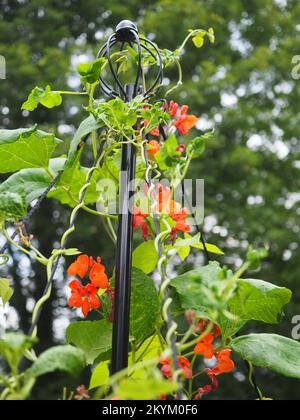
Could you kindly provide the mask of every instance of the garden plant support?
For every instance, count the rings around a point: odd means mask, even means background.
[[[57,370],[77,377],[87,367],[91,368],[90,382],[78,387],[75,394],[64,389],[63,399],[148,399],[199,400],[216,391],[219,385],[219,376],[234,372],[235,364],[232,353],[245,361],[249,374],[249,382],[260,401],[265,398],[254,377],[254,367],[266,368],[292,378],[300,378],[300,346],[296,341],[273,334],[240,335],[239,331],[250,321],[278,324],[293,294],[289,289],[244,276],[259,269],[268,250],[249,248],[245,262],[237,269],[232,270],[211,258],[211,254],[225,255],[217,245],[207,243],[202,228],[192,207],[192,196],[185,189],[184,182],[192,162],[204,154],[207,143],[214,139],[214,130],[191,137],[200,117],[190,114],[188,105],[165,99],[153,100],[172,66],[178,68],[178,82],[165,93],[165,98],[183,84],[182,60],[189,39],[198,48],[202,48],[207,38],[212,45],[215,40],[213,28],[190,30],[181,46],[173,51],[162,49],[140,34],[135,24],[129,21],[122,21],[100,50],[95,61],[77,65],[83,90],[77,91],[54,91],[50,86],[34,88],[22,106],[23,110],[33,112],[39,105],[50,109],[61,105],[65,94],[83,98],[83,108],[88,115],[79,126],[70,143],[65,143],[68,153],[63,155],[54,149],[63,141],[35,126],[13,130],[0,130],[0,154],[9,158],[0,159],[0,174],[10,174],[0,186],[0,229],[7,242],[0,251],[1,265],[9,277],[9,255],[13,250],[44,267],[46,280],[43,294],[36,300],[32,313],[31,326],[27,334],[11,332],[0,338],[0,356],[4,359],[6,370],[0,377],[0,400],[28,398],[39,377]],[[39,322],[43,307],[50,298],[58,272],[71,257],[72,261],[68,268],[68,306],[76,310],[79,320],[71,321],[66,332],[66,344],[53,347],[40,354],[36,353]],[[116,250],[115,267],[109,266],[101,258],[85,254],[83,250],[67,246],[77,226],[79,214],[85,212],[103,221]],[[30,219],[47,198],[54,199],[71,208],[70,219],[53,250],[44,254],[37,234],[31,235]],[[4,306],[13,296],[9,278],[0,278],[0,297]],[[200,252],[204,253],[201,262],[190,271],[185,270]],[[133,251],[133,229],[141,230],[140,241]],[[180,274],[171,276],[171,263],[182,267]],[[113,209],[115,202],[114,189],[119,194],[119,215]],[[98,87],[109,100],[95,99]],[[182,198],[176,196],[177,187],[182,189]],[[107,182],[113,182],[114,188],[107,188]],[[159,282],[154,282],[154,272]]]

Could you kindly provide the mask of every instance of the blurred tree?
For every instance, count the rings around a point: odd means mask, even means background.
[[[174,94],[174,98],[181,103],[189,103],[193,112],[201,117],[199,127],[204,130],[215,128],[215,140],[209,144],[203,160],[192,167],[192,177],[205,179],[206,191],[206,218],[205,227],[209,241],[218,244],[227,254],[222,263],[239,264],[249,244],[270,246],[270,255],[263,268],[262,278],[289,287],[294,291],[294,303],[289,306],[283,326],[274,330],[290,336],[292,316],[300,313],[300,293],[296,284],[300,277],[299,222],[300,151],[299,100],[300,82],[292,79],[292,57],[299,54],[300,26],[300,4],[298,0],[230,0],[155,0],[149,1],[125,0],[121,2],[113,0],[62,0],[58,1],[38,0],[1,0],[2,19],[0,23],[0,53],[7,59],[7,81],[0,81],[0,103],[1,127],[10,128],[27,125],[35,121],[51,128],[68,140],[81,117],[81,101],[75,104],[65,101],[64,106],[46,113],[42,108],[29,115],[20,111],[20,106],[33,86],[49,84],[61,89],[67,84],[78,89],[78,81],[74,76],[74,65],[86,55],[94,55],[109,32],[121,19],[127,18],[137,20],[141,28],[163,48],[176,48],[190,28],[215,27],[216,47],[197,50],[189,43],[183,63],[185,78],[183,87]],[[84,218],[73,240],[74,244],[92,254],[99,253],[113,263],[113,252],[102,232],[102,227],[96,228],[89,218]],[[43,206],[32,227],[40,243],[46,247],[50,237],[54,243],[61,226],[67,219],[69,209]],[[285,380],[263,372],[259,377],[259,383],[268,383],[267,394],[285,399],[300,399],[299,390],[294,381]],[[33,265],[34,273],[29,277],[35,286],[32,293],[20,291],[21,274],[13,267],[11,273],[19,287],[14,299],[25,328],[23,317],[27,299],[40,293],[41,275]],[[65,301],[59,291],[62,283],[60,279],[43,321],[48,332],[63,314]],[[227,398],[239,397],[243,399],[254,396],[246,385],[231,387],[229,377],[221,388],[227,390]],[[53,232],[53,225],[47,225],[47,221],[52,220],[55,209],[57,232]],[[54,338],[43,334],[43,346],[47,346]],[[176,71],[170,70],[166,77],[174,79]],[[240,373],[235,379],[238,384],[245,379]]]

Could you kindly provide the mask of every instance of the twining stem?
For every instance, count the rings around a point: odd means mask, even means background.
[[[96,158],[97,154],[97,136],[95,131],[92,131],[91,135],[92,137],[92,146],[94,159]],[[93,106],[94,100],[94,96],[96,85],[97,84],[94,84],[90,86],[89,95],[89,107],[92,108]]]
[[[181,86],[183,85],[183,73],[180,61],[179,59],[175,59],[175,62],[177,66],[178,70],[178,79],[177,84],[170,89],[166,92],[166,96],[168,96]]]

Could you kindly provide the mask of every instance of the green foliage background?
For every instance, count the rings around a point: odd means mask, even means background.
[[[184,62],[185,84],[176,94],[174,99],[190,105],[193,113],[200,116],[204,128],[215,127],[217,137],[209,146],[204,158],[192,167],[192,177],[205,179],[206,191],[206,229],[209,242],[218,244],[227,254],[220,260],[230,265],[239,263],[250,243],[255,246],[270,245],[270,254],[259,277],[278,285],[290,288],[294,291],[294,303],[288,307],[284,323],[280,326],[268,330],[291,337],[293,315],[300,314],[300,294],[298,286],[300,276],[299,223],[300,149],[299,100],[300,82],[292,79],[292,57],[300,54],[300,4],[298,0],[143,0],[100,0],[1,0],[0,41],[0,52],[7,60],[7,80],[0,80],[0,128],[13,128],[29,126],[35,121],[44,129],[51,130],[68,142],[81,119],[81,100],[66,99],[62,107],[49,111],[41,107],[31,114],[20,110],[22,103],[35,85],[44,86],[49,83],[56,89],[64,89],[68,83],[77,88],[75,76],[76,63],[83,59],[82,55],[94,56],[109,32],[122,18],[134,19],[148,36],[156,34],[155,41],[163,48],[176,48],[190,28],[214,27],[216,34],[215,47],[206,47],[199,51],[190,44]],[[19,326],[23,331],[28,331],[32,301],[41,295],[46,279],[38,266],[22,259],[15,251],[9,273],[13,280],[14,294],[11,304],[17,309],[8,316],[8,327]],[[66,307],[66,299],[64,291],[65,280],[62,276],[57,281],[51,301],[46,305],[40,324],[40,350],[44,349],[63,338],[58,332],[64,330],[67,321],[72,315]],[[32,225],[32,230],[37,240],[46,253],[51,251],[58,234],[68,220],[69,209],[52,202],[43,206]],[[108,267],[114,264],[113,251],[105,235],[103,226],[83,216],[72,243],[89,254],[100,254]],[[286,399],[300,399],[299,383],[260,370],[257,381],[268,396]],[[245,381],[246,371],[242,365],[236,376],[222,379],[220,390],[213,398],[242,399],[254,398],[253,392]],[[35,398],[48,398],[60,395],[61,385],[57,377],[46,380],[41,389],[35,391]],[[262,326],[253,325],[253,331],[262,331]],[[200,262],[190,260],[191,266]],[[175,77],[171,70],[167,77]]]

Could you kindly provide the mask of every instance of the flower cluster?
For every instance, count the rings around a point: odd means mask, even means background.
[[[216,338],[218,338],[221,334],[220,328],[216,325],[213,326],[213,331],[207,334],[204,338],[199,341],[194,349],[194,353],[198,355],[202,355],[206,359],[212,359],[214,356],[216,359],[216,366],[212,369],[207,369],[206,372],[207,376],[211,379],[212,384],[204,387],[205,388],[200,388],[197,398],[202,398],[203,395],[213,392],[214,390],[218,388],[218,383],[217,376],[225,373],[229,373],[233,371],[235,367],[235,365],[231,358],[231,349],[223,349],[220,351],[216,351],[213,344]],[[201,333],[202,332],[209,327],[209,321],[199,320],[198,327]]]
[[[172,194],[171,189],[160,184],[158,184],[155,189],[152,193],[153,197],[156,202],[155,206],[150,210],[153,212],[170,217],[174,223],[174,226],[172,228],[170,238],[173,243],[176,239],[179,232],[189,233],[191,231],[191,227],[186,220],[188,216],[188,210],[179,206],[172,198]],[[143,212],[140,208],[136,207],[134,210],[134,229],[138,229],[141,228],[144,240],[148,240],[150,235],[148,220],[149,214]],[[148,195],[148,188],[149,187],[145,186],[145,197],[149,196]]]
[[[178,365],[180,369],[184,372],[185,378],[189,379],[193,377],[192,371],[190,368],[191,365],[189,360],[187,358],[183,356],[179,356],[178,359]],[[161,371],[166,378],[171,378],[173,373],[172,372],[172,363],[170,359],[164,359],[160,361],[161,366],[162,364]]]
[[[165,106],[165,111],[168,112],[171,118],[171,126],[175,127],[180,135],[185,135],[189,134],[190,130],[195,127],[199,119],[194,115],[188,115],[189,107],[186,105],[179,107],[178,103],[172,101]],[[148,154],[151,156],[155,156],[159,152],[161,147],[159,142],[153,139],[148,142]],[[160,137],[160,132],[158,128],[151,131],[150,134],[155,137]],[[181,153],[185,152],[185,145],[179,145],[177,150]],[[145,121],[145,125],[147,125],[147,121]]]
[[[80,255],[75,262],[71,264],[67,271],[69,275],[75,277],[77,276],[83,279],[89,274],[89,283],[84,286],[77,280],[75,279],[70,282],[69,287],[71,290],[71,295],[69,299],[69,306],[72,308],[80,308],[85,318],[91,310],[100,308],[101,304],[98,294],[99,289],[106,290],[110,287],[107,275],[105,273],[105,267],[101,263],[101,259],[99,256],[95,262],[94,258],[86,255]]]

